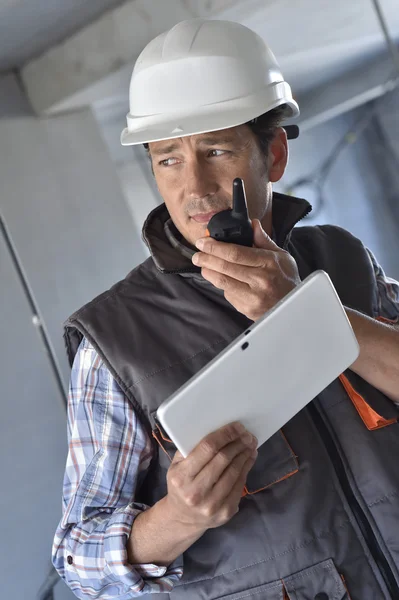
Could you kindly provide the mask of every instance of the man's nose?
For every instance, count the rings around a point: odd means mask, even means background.
[[[187,165],[186,176],[186,187],[187,197],[190,199],[199,199],[214,195],[218,188],[217,183],[214,178],[210,174],[206,166],[201,164],[199,160],[193,160]]]

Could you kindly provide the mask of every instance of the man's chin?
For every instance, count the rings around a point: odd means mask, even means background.
[[[201,224],[196,223],[195,226],[195,231],[193,227],[190,233],[191,243],[195,245],[196,241],[201,238],[207,237],[207,223]]]

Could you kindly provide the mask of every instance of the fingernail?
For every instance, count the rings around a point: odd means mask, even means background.
[[[205,242],[206,241],[202,239],[198,239],[195,244],[198,249],[202,250],[204,246]]]
[[[237,422],[234,426],[237,433],[240,434],[244,433],[246,430],[244,426],[241,423]]]
[[[195,253],[192,258],[192,260],[193,264],[197,265],[199,261],[199,253]]]
[[[242,440],[244,444],[250,446],[250,448],[253,444],[253,436],[249,433],[247,433],[242,436]]]

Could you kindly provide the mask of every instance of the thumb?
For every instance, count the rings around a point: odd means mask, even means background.
[[[181,451],[176,450],[175,454],[172,461],[173,464],[178,464],[184,460],[184,456],[179,452]]]
[[[254,246],[259,248],[276,251],[280,249],[273,241],[263,228],[259,220],[260,219],[253,219],[252,222],[254,233]]]

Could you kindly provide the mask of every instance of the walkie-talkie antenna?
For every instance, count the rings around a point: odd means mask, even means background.
[[[253,243],[254,235],[251,222],[249,218],[245,192],[244,183],[241,178],[235,178],[233,182],[233,188],[232,192],[233,202],[233,207],[220,212],[214,215],[208,223],[207,232],[208,235],[218,241],[231,243],[244,246],[252,247]]]
[[[235,178],[233,182],[233,205],[232,210],[233,216],[247,216],[248,214],[244,182],[241,178]]]

